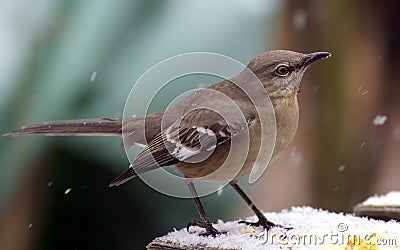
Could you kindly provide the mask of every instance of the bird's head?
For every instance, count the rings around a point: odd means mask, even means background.
[[[262,82],[268,93],[271,97],[276,96],[289,96],[299,92],[301,79],[307,68],[314,62],[331,56],[331,54],[327,52],[317,52],[306,54],[285,50],[273,50],[275,51],[270,51],[257,56],[250,61],[247,66],[259,79]]]

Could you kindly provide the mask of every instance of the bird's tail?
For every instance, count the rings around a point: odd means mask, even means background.
[[[111,182],[109,185],[109,187],[118,186],[123,184],[128,181],[137,176],[137,174],[131,165],[128,169],[127,169],[121,174],[112,181]]]
[[[122,119],[100,118],[96,119],[89,119],[69,120],[53,121],[29,125],[16,130],[4,135],[5,136],[13,136],[31,134],[43,134],[49,136],[121,136],[122,132]]]

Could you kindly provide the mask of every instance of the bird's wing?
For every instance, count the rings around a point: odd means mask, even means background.
[[[155,137],[149,144],[135,159],[127,170],[110,183],[110,186],[117,186],[123,184],[137,175],[163,166],[169,166],[184,161],[188,161],[192,158],[214,150],[214,148],[228,141],[234,136],[246,130],[255,118],[246,119],[244,122],[233,122],[228,124],[219,114],[211,110],[203,109],[205,110],[196,110],[196,112],[190,113],[182,120],[174,123]]]

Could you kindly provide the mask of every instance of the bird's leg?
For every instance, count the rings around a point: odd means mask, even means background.
[[[249,224],[255,226],[262,226],[266,229],[268,230],[274,227],[278,226],[279,227],[283,227],[278,225],[277,225],[269,221],[264,215],[253,203],[243,190],[239,187],[236,181],[232,182],[230,182],[230,184],[234,189],[248,205],[254,212],[258,218],[258,221],[253,223],[244,221],[239,222]]]
[[[186,180],[188,181],[186,181],[192,195],[197,207],[201,220],[202,221],[196,220],[192,220],[187,226],[187,230],[189,231],[190,226],[197,226],[206,229],[206,233],[201,235],[206,235],[204,236],[210,235],[215,236],[219,234],[218,230],[213,227],[212,224],[206,215],[197,193],[195,189],[194,184],[190,181]]]

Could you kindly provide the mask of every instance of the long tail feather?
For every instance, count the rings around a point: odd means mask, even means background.
[[[118,186],[123,184],[124,183],[137,176],[137,175],[133,168],[131,166],[127,169],[121,174],[112,181],[109,185],[109,187]]]
[[[121,136],[122,132],[122,120],[118,119],[104,118],[98,118],[96,119],[65,120],[47,122],[29,125],[4,135],[5,136],[12,136],[30,134],[43,134],[49,136]]]

